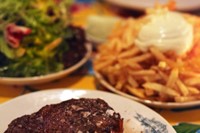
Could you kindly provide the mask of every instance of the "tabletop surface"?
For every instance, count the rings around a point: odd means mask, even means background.
[[[100,86],[96,80],[92,73],[91,61],[88,61],[82,68],[75,73],[61,79],[48,83],[36,85],[26,86],[6,85],[0,84],[0,104],[10,100],[18,96],[36,91],[50,89],[61,88],[72,89],[70,88],[77,89],[82,88],[90,90],[101,89],[106,90]],[[91,0],[78,0],[78,1],[74,9],[75,10],[73,16],[73,23],[76,25],[83,26],[86,22],[88,14],[89,15],[97,14],[110,15],[122,15],[127,16],[127,14],[130,15],[134,15],[136,16],[142,13],[140,12],[128,11],[122,12],[118,9],[112,6],[112,7],[108,4],[101,1],[99,2],[95,2]],[[166,119],[170,124],[174,126],[180,123],[182,123],[185,127],[184,123],[200,124],[200,106],[197,107],[184,109],[175,109],[171,110],[163,109],[157,109],[153,108],[153,109]],[[79,71],[83,72],[81,71],[84,70],[84,73],[79,74]]]

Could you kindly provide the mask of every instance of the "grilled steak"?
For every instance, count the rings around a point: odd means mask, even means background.
[[[4,133],[123,133],[123,120],[119,113],[114,112],[114,111],[104,100],[100,99],[79,98],[81,99],[72,99],[62,102],[58,104],[47,105],[42,108],[37,112],[30,115],[25,115],[14,120],[8,125],[8,129]]]

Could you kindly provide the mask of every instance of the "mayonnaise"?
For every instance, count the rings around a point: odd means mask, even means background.
[[[156,47],[163,52],[170,50],[176,51],[175,52],[179,55],[185,54],[185,53],[190,50],[193,45],[193,29],[192,25],[188,23],[185,19],[180,13],[169,11],[163,11],[157,10],[154,14],[146,15],[148,22],[142,26],[135,41],[135,43],[141,50],[146,51],[150,46],[154,46]]]

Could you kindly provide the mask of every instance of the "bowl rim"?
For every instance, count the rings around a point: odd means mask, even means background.
[[[36,84],[49,82],[68,75],[69,74],[75,71],[76,70],[88,61],[91,55],[92,51],[92,44],[90,43],[86,43],[85,46],[87,51],[84,57],[78,62],[72,66],[68,68],[61,71],[45,75],[29,77],[0,77],[0,84],[15,85],[25,85]]]

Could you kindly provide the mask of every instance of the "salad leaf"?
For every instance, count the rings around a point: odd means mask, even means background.
[[[177,132],[178,133],[196,133],[200,131],[200,125],[187,123],[181,123],[175,126],[173,126],[174,128]]]
[[[73,33],[74,31],[70,27],[71,19],[69,7],[73,4],[73,0],[2,0],[0,6],[0,30],[2,34],[0,34],[0,60],[0,76],[7,77],[25,77],[43,75],[59,71],[65,68],[63,61],[63,59],[67,52],[71,50],[69,44],[74,42],[74,40],[69,38],[76,38],[73,36],[77,36]],[[7,40],[8,38],[12,40],[13,39],[18,39],[19,44],[20,45],[14,48],[10,43],[14,43]],[[21,28],[22,31],[23,28],[30,29],[31,32],[22,36],[21,31],[17,31]],[[11,23],[18,28],[14,29],[10,28],[8,32],[8,27]],[[17,56],[19,49],[22,49],[22,53],[20,53],[20,56]],[[53,47],[49,50],[45,50],[47,47],[52,45]],[[54,40],[61,40],[56,44],[51,44],[57,42]]]
[[[4,39],[1,35],[0,37],[0,53],[1,51],[4,55],[5,54],[6,57],[13,59],[14,57],[14,51],[10,48],[8,46],[4,40]]]

